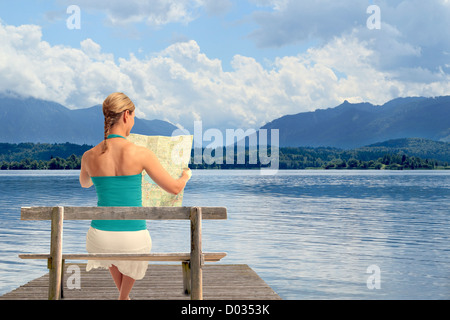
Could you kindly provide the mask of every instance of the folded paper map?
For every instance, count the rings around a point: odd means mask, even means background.
[[[173,178],[177,179],[181,177],[184,169],[187,169],[190,160],[193,137],[192,135],[183,135],[170,137],[164,136],[150,136],[135,134],[130,134],[126,139],[137,145],[145,147],[151,150],[156,156],[164,168]],[[142,173],[142,206],[181,206],[184,190],[177,195],[170,194],[157,185],[144,170]]]

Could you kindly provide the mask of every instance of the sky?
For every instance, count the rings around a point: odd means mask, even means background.
[[[165,120],[192,131],[194,121],[202,121],[204,129],[258,129],[266,123],[285,115],[333,107],[345,102],[367,102],[380,105],[396,97],[419,96],[433,97],[450,94],[450,0],[149,0],[1,0],[0,5],[0,93],[32,97],[57,102],[71,109],[86,108],[100,104],[111,92],[124,92],[134,101],[139,118]]]

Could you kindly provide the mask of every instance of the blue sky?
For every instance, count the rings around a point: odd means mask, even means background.
[[[279,47],[259,47],[250,40],[251,32],[258,27],[251,16],[256,10],[261,12],[270,11],[269,7],[256,6],[247,1],[224,1],[226,4],[222,11],[209,13],[204,7],[192,8],[192,21],[187,22],[181,21],[157,26],[146,23],[144,18],[138,23],[131,23],[111,25],[107,14],[98,9],[89,8],[84,10],[82,5],[79,6],[81,11],[81,30],[69,30],[66,25],[66,20],[72,15],[65,12],[69,4],[77,4],[77,1],[21,0],[23,1],[1,1],[0,6],[0,18],[4,23],[13,25],[34,24],[41,26],[43,33],[42,40],[47,41],[53,45],[66,45],[76,48],[80,48],[80,42],[89,38],[102,46],[102,50],[109,53],[113,53],[116,59],[120,57],[127,58],[131,52],[141,58],[159,52],[175,42],[190,40],[195,40],[209,58],[217,58],[221,60],[225,69],[229,69],[229,63],[235,54],[239,54],[253,57],[264,64],[265,59],[271,60],[278,56],[291,55],[308,48],[308,44]]]
[[[0,2],[0,91],[55,101],[71,108],[84,108],[101,103],[108,94],[115,91],[126,92],[137,106],[139,118],[167,120],[181,127],[192,128],[194,120],[203,120],[203,127],[255,129],[280,116],[336,106],[344,101],[380,104],[400,96],[431,96],[448,95],[450,91],[450,0],[320,0],[314,1],[292,0],[134,0],[125,1],[113,0],[6,0]],[[78,5],[81,14],[80,29],[67,29],[66,20],[72,15],[67,13],[69,5]],[[366,22],[372,14],[366,11],[371,4],[380,9],[380,29],[369,29]]]

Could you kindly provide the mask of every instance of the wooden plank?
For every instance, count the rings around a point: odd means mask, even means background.
[[[64,207],[65,216],[65,220],[118,220],[122,219],[129,220],[190,220],[190,215],[191,207]],[[21,220],[51,220],[51,213],[54,207],[21,207]],[[227,219],[227,211],[225,207],[201,207],[203,219],[207,219],[222,220]]]
[[[63,229],[64,211],[63,207],[55,207],[52,211],[51,234],[51,240],[50,255],[51,259],[49,262],[50,269],[49,272],[49,283],[48,300],[59,300],[60,298],[61,279],[62,269],[62,255],[63,233]]]
[[[234,265],[216,264],[214,265],[204,265],[203,270],[203,299],[208,300],[281,300],[280,296],[247,265]],[[131,293],[132,300],[187,300],[191,298],[184,294],[183,287],[182,269],[180,265],[160,265],[150,264],[144,279],[136,281]],[[117,300],[118,292],[108,270],[99,269],[89,271],[85,271],[86,264],[67,264],[66,269],[71,265],[76,265],[80,268],[81,289],[71,289],[67,287],[68,280],[71,274],[66,271],[66,276],[63,282],[64,286],[64,300]],[[48,273],[0,297],[0,300],[12,299],[19,300],[43,300],[47,299],[48,279]]]
[[[121,253],[117,254],[109,253],[104,253],[100,254],[63,254],[62,257],[63,260],[120,260],[143,261],[176,261],[181,262],[190,260],[190,253],[161,253],[139,254],[125,254]],[[207,252],[203,253],[205,261],[210,262],[216,262],[224,258],[227,254],[223,252]],[[18,256],[22,259],[47,259],[52,256],[49,254],[21,254]]]
[[[191,292],[191,277],[190,262],[186,261],[183,261],[182,263],[183,283],[183,290],[186,295],[190,294]]]
[[[202,288],[203,286],[202,279],[202,230],[201,226],[202,214],[202,208],[191,208],[191,255],[190,259],[191,277],[191,300],[203,300],[203,293]]]

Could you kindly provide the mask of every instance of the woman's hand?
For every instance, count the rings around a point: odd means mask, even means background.
[[[190,169],[188,168],[186,169],[184,169],[182,173],[182,177],[186,178],[186,182],[192,177],[192,173]]]

